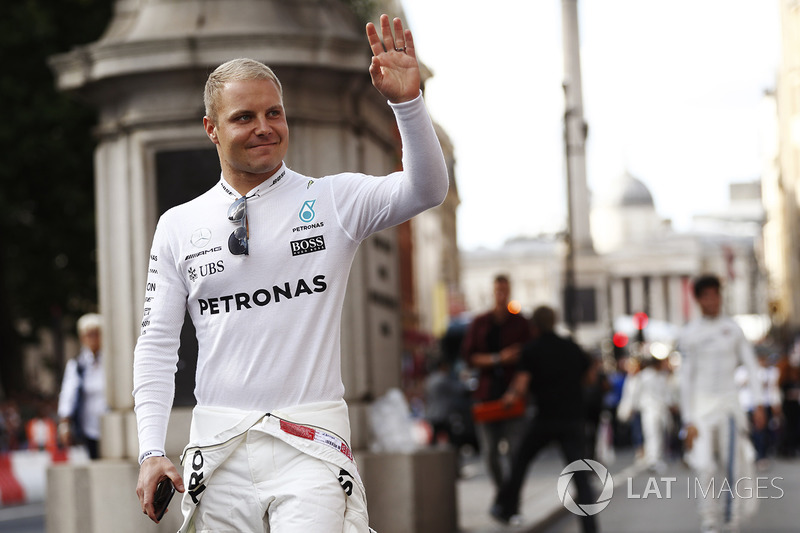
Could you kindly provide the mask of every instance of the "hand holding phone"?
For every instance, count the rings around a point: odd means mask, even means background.
[[[153,503],[155,516],[157,521],[160,521],[163,517],[172,498],[175,492],[175,489],[170,479],[166,478],[159,482],[156,489]]]

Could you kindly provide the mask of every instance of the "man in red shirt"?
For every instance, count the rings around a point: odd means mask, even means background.
[[[509,309],[510,291],[510,281],[506,275],[497,275],[494,281],[494,292],[495,304],[493,309],[476,317],[468,328],[463,345],[463,355],[468,364],[479,372],[479,384],[473,395],[474,402],[482,402],[500,399],[508,388],[515,373],[521,347],[530,338],[530,330],[527,320],[519,314],[512,313]],[[522,431],[522,417],[504,420],[480,422],[476,425],[482,453],[496,488],[500,487],[503,481],[509,474],[509,459],[514,453]],[[502,441],[506,441],[509,449],[505,454],[501,454],[500,447]]]

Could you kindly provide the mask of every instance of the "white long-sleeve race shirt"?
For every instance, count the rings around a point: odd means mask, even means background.
[[[198,198],[167,211],[159,220],[152,245],[141,333],[135,349],[133,390],[139,435],[140,453],[163,452],[168,419],[174,395],[174,375],[178,360],[179,334],[187,309],[197,330],[198,354],[195,395],[198,405],[268,411],[315,402],[341,400],[344,393],[340,365],[340,331],[341,313],[350,267],[359,243],[371,234],[404,221],[444,200],[448,187],[447,166],[421,95],[415,101],[391,105],[395,113],[403,146],[403,171],[383,177],[346,173],[314,180],[284,166],[272,177],[248,193],[249,255],[231,255],[227,242],[236,225],[227,219],[228,208],[239,196],[224,179]]]
[[[693,424],[695,420],[716,413],[733,413],[741,411],[735,377],[736,368],[741,364],[746,366],[751,375],[757,375],[758,365],[753,348],[736,322],[728,317],[721,316],[714,318],[701,317],[687,324],[682,333],[679,342],[679,349],[682,355],[680,374],[680,391],[682,416],[684,424]],[[759,392],[755,384],[751,382],[753,396],[758,398]]]

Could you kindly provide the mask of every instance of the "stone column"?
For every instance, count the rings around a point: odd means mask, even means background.
[[[669,321],[673,324],[681,326],[685,323],[688,317],[684,316],[684,309],[687,307],[686,302],[686,297],[683,278],[679,275],[670,275],[668,283],[669,284],[670,312]]]
[[[570,222],[568,226],[575,251],[581,253],[593,253],[593,246],[590,229],[589,212],[589,193],[586,174],[586,141],[588,129],[584,116],[582,94],[582,79],[580,59],[580,42],[577,0],[562,0],[562,34],[564,69],[563,87],[565,92],[565,137],[567,157],[568,202]]]
[[[59,89],[78,93],[99,108],[95,169],[100,307],[107,323],[104,333],[110,413],[103,421],[102,459],[85,466],[52,468],[48,474],[48,532],[158,531],[142,514],[135,494],[138,448],[132,391],[133,350],[140,329],[150,245],[157,218],[163,211],[208,189],[220,178],[216,152],[202,129],[202,90],[208,73],[219,64],[234,57],[252,57],[272,66],[283,83],[292,141],[286,161],[297,171],[315,176],[351,170],[384,175],[396,168],[400,149],[392,112],[371,84],[367,70],[371,54],[361,25],[343,3],[335,0],[215,0],[116,0],[114,17],[104,35],[96,42],[51,59]],[[401,335],[398,299],[398,248],[392,228],[366,241],[355,259],[343,315],[342,366],[353,428],[352,441],[369,493],[381,494],[384,469],[396,469],[398,458],[366,453],[369,436],[366,413],[370,400],[399,385]],[[439,530],[443,516],[455,525],[455,501],[431,514],[415,499],[424,473],[438,475],[454,494],[455,475],[449,455],[410,454],[402,460],[426,466],[402,470],[408,491],[396,493],[396,500],[416,511],[408,516],[425,531]],[[167,436],[167,453],[174,461],[187,441],[196,348],[191,346],[192,334],[182,335],[181,364],[176,379],[176,399]],[[388,523],[394,509],[369,503],[374,523]],[[176,530],[181,520],[176,503],[159,528]]]
[[[645,300],[643,278],[639,277],[632,277],[630,280],[630,286],[631,308],[632,314],[639,312],[644,312],[646,303]]]
[[[657,274],[650,277],[650,300],[649,305],[650,313],[650,317],[655,320],[666,321],[667,317],[665,295],[664,276]]]
[[[624,281],[620,278],[613,278],[611,284],[611,308],[612,320],[617,317],[621,316],[625,314],[625,292]]]

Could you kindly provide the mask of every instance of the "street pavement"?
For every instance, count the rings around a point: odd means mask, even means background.
[[[605,465],[613,475],[614,494],[608,507],[596,515],[603,533],[696,533],[700,530],[695,498],[691,498],[693,474],[679,461],[670,462],[663,473],[653,474],[637,465],[630,450],[617,451],[615,462]],[[478,456],[462,458],[461,477],[457,482],[459,530],[463,533],[580,533],[579,520],[561,505],[557,492],[557,480],[565,465],[554,446],[544,450],[530,467],[523,491],[521,508],[522,522],[516,526],[506,526],[493,521],[488,512],[495,491]],[[792,460],[774,459],[766,470],[758,472],[763,488],[756,515],[741,528],[741,533],[787,533],[800,531],[800,458]],[[0,508],[0,530],[4,533],[44,533],[44,504]],[[671,492],[667,498],[667,486]]]
[[[31,503],[29,504],[19,505],[4,507],[0,507],[0,531],[4,533],[45,533],[44,517],[45,513],[45,507],[44,503]]]
[[[526,484],[523,490],[521,511],[523,515],[522,525],[513,527],[500,525],[489,516],[488,510],[494,495],[494,489],[479,456],[462,457],[461,477],[457,482],[457,492],[458,518],[460,531],[464,533],[492,533],[496,532],[531,533],[540,531],[544,525],[551,524],[561,516],[569,513],[561,504],[557,494],[556,485],[559,474],[564,467],[563,461],[555,448],[546,448],[530,467]],[[43,504],[30,505],[0,508],[0,530],[4,533],[45,533]],[[621,471],[632,464],[632,454],[623,452],[617,455],[617,461],[608,468],[613,473]]]
[[[694,490],[695,479],[691,471],[679,461],[668,463],[665,472],[656,474],[641,470],[629,480],[614,478],[614,494],[608,507],[597,515],[601,531],[605,533],[696,533],[700,531],[700,523],[695,495],[702,497],[700,490]],[[773,459],[770,466],[756,473],[759,480],[758,509],[755,515],[740,528],[740,533],[796,533],[800,529],[800,459]],[[555,523],[543,529],[541,533],[577,533],[581,532],[578,520],[570,512]],[[667,498],[667,486],[671,492]]]
[[[530,468],[523,492],[521,509],[523,520],[520,526],[505,526],[494,521],[488,512],[495,491],[479,456],[462,457],[461,478],[456,482],[459,530],[464,533],[493,533],[498,532],[521,533],[531,533],[543,531],[543,527],[555,523],[559,517],[570,514],[559,501],[556,485],[559,474],[565,466],[556,448],[550,447],[543,451]],[[29,505],[0,508],[0,530],[4,533],[45,533],[44,504]],[[624,472],[633,462],[631,453],[617,453],[617,459],[613,465],[607,465],[612,473]]]
[[[550,446],[543,450],[529,468],[521,498],[520,514],[521,522],[517,525],[504,525],[497,522],[488,514],[495,492],[494,488],[479,458],[475,457],[467,459],[462,467],[462,477],[457,483],[458,511],[460,531],[464,533],[540,533],[566,516],[577,524],[577,520],[562,504],[559,498],[557,488],[558,477],[566,466],[556,446]],[[617,451],[614,462],[606,465],[616,484],[619,476],[632,476],[641,469],[635,464],[633,452],[629,450]]]

